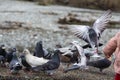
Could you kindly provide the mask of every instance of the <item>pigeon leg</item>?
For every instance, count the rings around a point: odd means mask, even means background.
[[[98,46],[95,51],[93,56],[90,57],[96,57],[100,58],[101,56],[98,55]]]

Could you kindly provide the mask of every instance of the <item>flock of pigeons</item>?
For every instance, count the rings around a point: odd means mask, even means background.
[[[98,60],[94,61],[90,61],[90,58],[93,57],[102,57],[99,55],[98,48],[98,47],[104,45],[100,43],[99,40],[103,31],[106,29],[107,25],[108,24],[111,17],[111,12],[112,11],[108,10],[102,16],[96,20],[92,27],[86,26],[81,26],[75,25],[70,27],[70,31],[74,33],[75,35],[81,39],[82,39],[88,43],[87,45],[81,46],[79,42],[75,41],[71,42],[72,46],[70,47],[63,48],[59,48],[53,51],[52,53],[43,48],[42,41],[37,42],[34,51],[32,55],[28,49],[24,49],[22,54],[18,57],[17,51],[16,48],[12,48],[11,50],[7,51],[6,50],[5,46],[3,45],[0,46],[0,61],[2,66],[6,66],[5,63],[8,63],[8,68],[9,68],[11,73],[13,74],[17,74],[18,72],[24,68],[24,70],[37,72],[44,71],[48,73],[49,74],[53,74],[54,71],[59,68],[61,62],[69,63],[73,63],[74,64],[63,71],[66,72],[76,69],[85,69],[89,67],[87,66],[92,66],[100,69],[101,72],[104,68],[110,67],[109,66],[111,65],[111,61],[105,58]],[[87,48],[92,48],[96,50],[95,53],[85,52],[86,47]]]
[[[4,45],[1,45],[0,50],[0,58],[1,66],[6,66],[10,69],[10,73],[15,74],[16,74],[21,70],[24,68],[24,70],[29,71],[30,71],[30,70],[35,72],[44,71],[51,74],[52,72],[52,70],[57,69],[59,67],[60,63],[60,59],[59,54],[61,54],[59,50],[55,50],[53,53],[53,54],[48,52],[47,50],[43,49],[42,42],[43,41],[38,41],[40,42],[37,42],[34,53],[33,52],[33,56],[28,49],[24,49],[23,53],[21,53],[21,54],[18,58],[17,54],[18,56],[16,48],[12,48],[9,50],[7,52]],[[8,65],[7,65],[4,63],[8,63]]]

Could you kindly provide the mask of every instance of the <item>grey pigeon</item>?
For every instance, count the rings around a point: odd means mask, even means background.
[[[42,41],[40,41],[36,43],[35,50],[33,55],[39,57],[44,57],[46,59],[50,59],[52,55],[53,54],[50,54],[47,50],[43,48]]]
[[[95,61],[91,61],[87,62],[87,66],[90,66],[95,67],[100,69],[100,71],[101,73],[103,69],[107,68],[111,65],[111,61],[106,58],[103,59],[102,59]]]
[[[32,67],[32,70],[37,72],[42,71],[47,71],[54,70],[58,68],[60,64],[60,56],[59,58],[60,51],[59,50],[55,50],[54,53],[54,54],[50,60],[46,63],[42,65],[36,67]]]
[[[20,56],[21,63],[25,68],[26,71],[30,71],[31,67],[26,61],[25,56],[23,55]]]
[[[13,53],[16,52],[16,48],[10,48],[8,52],[7,52],[5,57],[7,62],[10,63],[13,57]]]
[[[20,70],[22,69],[22,65],[20,63],[16,54],[16,52],[13,52],[13,56],[11,62],[10,60],[9,68],[11,73],[13,74],[17,74],[19,71]]]

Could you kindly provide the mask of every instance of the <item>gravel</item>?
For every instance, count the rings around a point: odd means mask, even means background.
[[[71,41],[76,40],[80,41],[83,44],[85,44],[85,42],[79,39],[70,33],[67,29],[62,29],[58,27],[62,25],[63,24],[58,24],[57,22],[60,17],[63,17],[69,13],[73,13],[78,14],[84,17],[88,14],[95,17],[94,18],[94,19],[99,18],[97,17],[103,13],[103,11],[96,10],[84,9],[70,7],[54,5],[45,6],[39,5],[36,3],[29,2],[25,1],[9,0],[0,0],[0,24],[2,24],[6,21],[15,22],[13,21],[20,23],[24,23],[26,24],[21,26],[23,27],[18,27],[14,29],[6,29],[0,28],[0,44],[4,44],[8,47],[14,47],[19,46],[24,48],[27,47],[34,47],[37,41],[42,40],[45,48],[50,48],[54,49],[56,45],[56,44],[60,44],[63,46],[67,46]],[[118,29],[108,29],[103,33],[101,41],[104,43],[106,43],[117,31],[118,33]],[[118,13],[113,13],[112,21],[120,21],[120,18],[117,17],[120,16],[120,14]]]

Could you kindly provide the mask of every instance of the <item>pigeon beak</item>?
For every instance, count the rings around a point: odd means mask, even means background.
[[[74,65],[69,68],[64,70],[65,73],[69,71],[76,70],[80,68],[80,66],[76,65]]]

